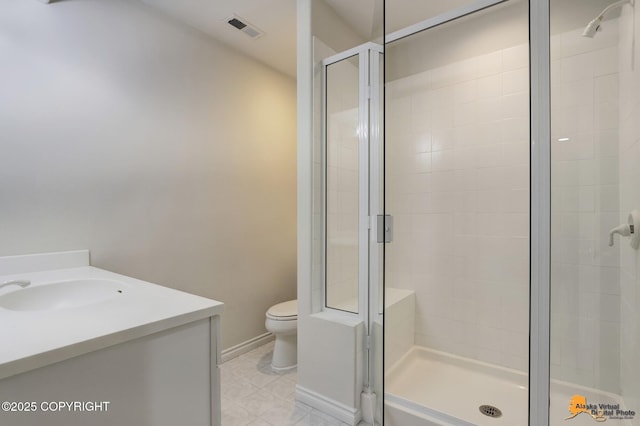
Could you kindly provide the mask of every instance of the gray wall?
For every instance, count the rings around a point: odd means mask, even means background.
[[[296,189],[295,81],[161,15],[136,0],[68,0],[45,5],[35,1],[3,0],[0,4],[0,256],[88,248],[95,266],[215,299],[227,304],[222,323],[224,349],[264,333],[264,313],[270,305],[296,296]]]

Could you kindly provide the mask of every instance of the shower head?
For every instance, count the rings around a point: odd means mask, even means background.
[[[600,16],[595,19],[589,22],[582,34],[583,37],[593,38],[600,27],[600,24],[603,18],[604,17]]]
[[[603,10],[598,16],[588,23],[582,34],[583,37],[593,38],[601,27],[601,23],[605,16],[608,12],[615,8],[620,7],[628,3],[633,6],[635,0],[620,0],[610,5]]]

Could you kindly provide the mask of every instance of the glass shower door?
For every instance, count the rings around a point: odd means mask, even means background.
[[[634,61],[639,51],[635,41],[638,25],[638,6],[618,1],[613,8],[605,8],[610,2],[599,3],[581,2],[568,9],[562,0],[551,0],[551,284],[550,425],[592,424],[598,422],[620,425],[640,425],[640,368],[637,361],[640,344],[638,273],[638,248],[633,246],[634,234],[629,231],[640,205],[637,165],[640,160],[637,87],[640,81],[640,73]]]
[[[359,270],[361,230],[364,212],[359,211],[363,196],[361,186],[364,178],[360,160],[361,147],[360,100],[360,55],[354,55],[325,65],[325,133],[325,229],[325,307],[355,313],[360,311],[359,289],[361,285],[359,281],[366,278]]]
[[[449,424],[491,424],[497,416],[504,425],[528,425],[529,313],[529,228],[530,172],[528,3],[521,0],[467,5],[388,35],[385,47],[385,129],[385,212],[394,216],[394,239],[385,249],[385,426],[412,424],[414,417]],[[394,0],[386,0],[387,9],[394,9]]]

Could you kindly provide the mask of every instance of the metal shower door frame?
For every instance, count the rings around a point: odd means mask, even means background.
[[[373,372],[371,333],[374,321],[381,321],[382,316],[377,310],[383,296],[379,290],[379,282],[382,278],[379,271],[383,259],[372,255],[378,246],[375,222],[378,215],[382,215],[381,196],[383,189],[380,184],[382,169],[381,147],[382,137],[380,130],[382,120],[378,107],[382,99],[382,81],[378,71],[384,46],[369,42],[326,58],[322,62],[322,158],[321,162],[322,204],[321,214],[323,249],[322,265],[326,265],[326,244],[327,156],[326,107],[327,85],[327,67],[346,59],[358,56],[359,71],[358,80],[359,103],[358,108],[358,291],[358,314],[343,311],[329,307],[326,302],[326,269],[322,267],[323,297],[323,310],[338,312],[342,315],[359,316],[365,325],[365,339],[362,343],[365,355],[363,380],[365,390],[370,390],[371,376]]]
[[[528,0],[529,7],[530,121],[530,282],[529,361],[529,426],[549,426],[550,374],[550,251],[551,230],[550,225],[551,203],[551,185],[550,68],[550,9],[549,0]],[[477,0],[477,1],[389,34],[385,38],[385,45],[420,32],[443,24],[510,0]]]

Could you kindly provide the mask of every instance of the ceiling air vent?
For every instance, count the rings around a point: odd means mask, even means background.
[[[264,33],[252,24],[248,23],[245,19],[240,17],[236,15],[234,15],[225,21],[235,28],[241,31],[250,37],[256,39],[264,35]]]

